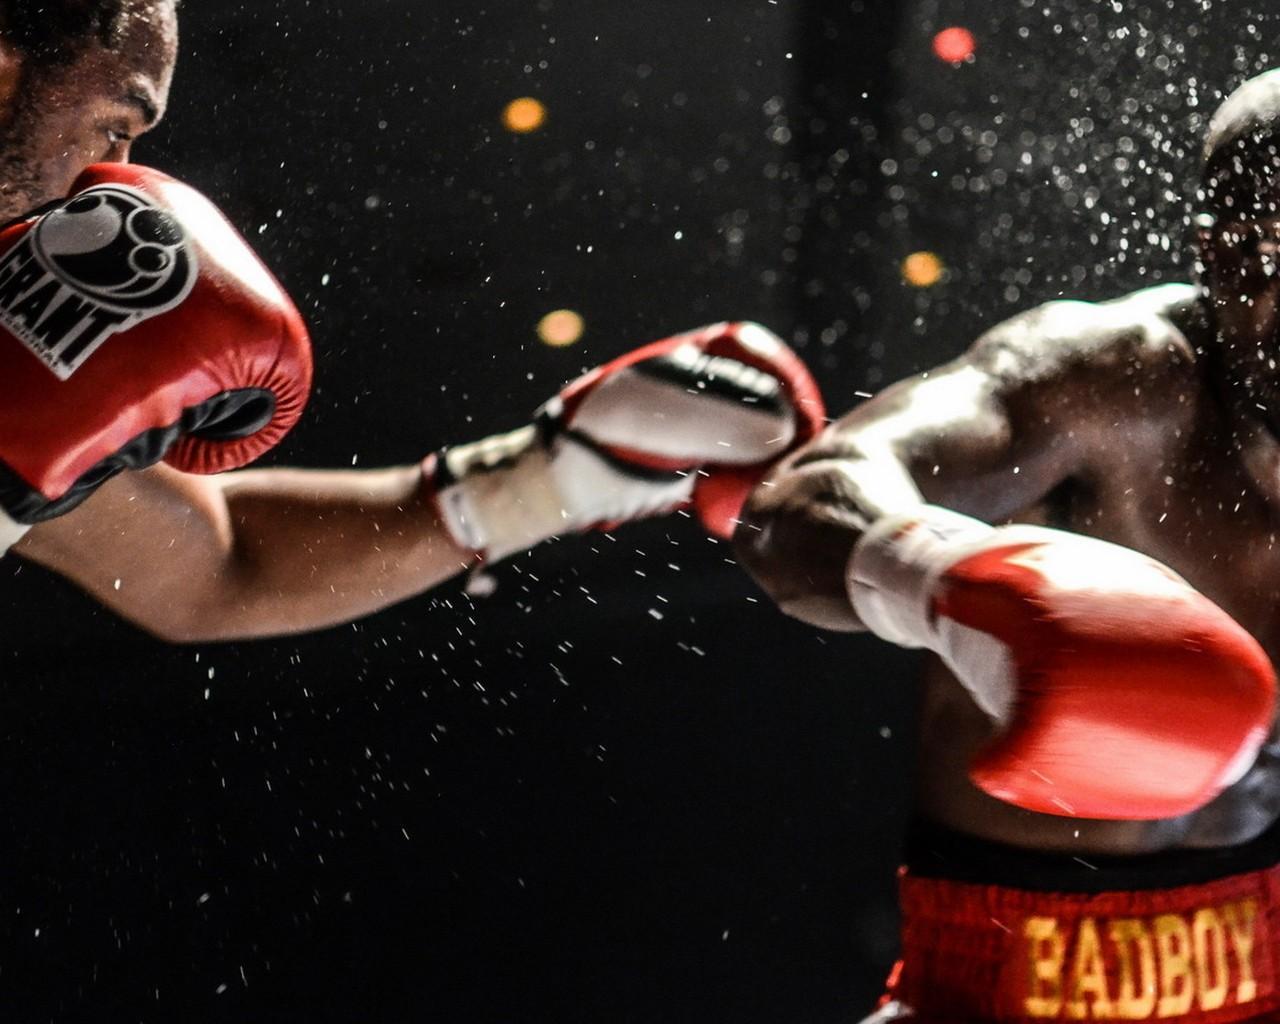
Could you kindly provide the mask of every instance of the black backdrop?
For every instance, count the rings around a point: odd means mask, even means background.
[[[822,636],[771,611],[720,546],[681,517],[551,544],[498,570],[495,595],[472,600],[458,583],[354,625],[295,639],[171,649],[114,620],[67,586],[11,559],[0,570],[14,642],[0,652],[0,771],[8,804],[0,837],[0,1004],[12,1020],[274,1020],[845,1021],[859,1018],[893,954],[891,876],[910,786],[911,660],[865,638]],[[669,332],[723,317],[756,317],[796,342],[840,411],[891,379],[943,359],[994,318],[1062,293],[1094,298],[1178,272],[1199,122],[1224,88],[1265,64],[1277,22],[1244,3],[1152,10],[1148,5],[754,0],[609,3],[255,0],[254,4],[189,4],[170,118],[135,154],[200,186],[230,213],[295,295],[315,330],[318,384],[307,418],[270,462],[319,466],[382,466],[513,425],[577,370]],[[589,328],[579,346],[547,349],[532,326],[558,306],[581,310]],[[929,55],[933,31],[967,23],[980,40],[976,61],[954,69]],[[518,138],[501,129],[500,109],[521,94],[540,97],[551,115],[543,131]],[[937,250],[951,270],[935,289],[903,286],[898,262],[913,249]]]

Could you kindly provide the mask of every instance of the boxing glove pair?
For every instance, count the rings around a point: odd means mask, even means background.
[[[89,168],[76,182],[71,197],[0,230],[0,554],[34,523],[68,512],[115,473],[164,461],[183,471],[213,473],[245,465],[276,444],[302,413],[313,371],[306,329],[289,298],[219,212],[194,190],[152,169],[109,163]],[[553,535],[659,513],[691,502],[712,532],[727,537],[747,492],[769,463],[814,434],[822,423],[822,403],[808,371],[781,341],[756,324],[721,324],[641,348],[576,380],[542,408],[528,428],[430,456],[424,464],[428,495],[438,502],[441,519],[460,545],[491,561]]]

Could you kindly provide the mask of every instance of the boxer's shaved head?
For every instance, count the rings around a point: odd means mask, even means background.
[[[1211,119],[1204,146],[1203,185],[1210,212],[1217,217],[1235,220],[1280,217],[1280,69],[1273,69],[1245,82],[1223,102]]]

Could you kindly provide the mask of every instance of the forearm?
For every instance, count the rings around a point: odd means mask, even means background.
[[[784,612],[822,628],[848,632],[862,628],[848,600],[843,573],[851,551],[866,528],[881,516],[904,511],[925,501],[908,472],[892,456],[871,457],[814,450],[795,462],[784,463],[755,490],[744,511],[743,521],[734,538],[738,556],[751,575]]]
[[[125,473],[106,484],[76,512],[40,525],[15,546],[15,551],[74,581],[111,610],[161,638],[176,642],[229,640],[302,632],[356,619],[429,588],[460,572],[475,558],[455,545],[436,519],[433,503],[423,494],[419,467],[355,471],[269,469],[200,477],[159,466],[141,473]]]
[[[299,632],[353,620],[409,598],[453,577],[474,562],[474,554],[458,547],[438,520],[434,505],[424,493],[421,470],[413,466],[363,471],[274,469],[242,471],[219,478],[232,534],[231,576],[213,617],[219,640]]]
[[[1055,444],[1039,404],[1023,396],[1010,405],[1010,382],[980,365],[1000,360],[975,348],[977,355],[898,383],[838,420],[807,446],[786,459],[753,494],[735,541],[743,563],[781,609],[816,626],[847,631],[862,628],[847,598],[844,575],[849,556],[865,529],[882,517],[908,513],[928,502],[991,521],[1012,514],[1038,500],[1063,478],[1071,446]]]

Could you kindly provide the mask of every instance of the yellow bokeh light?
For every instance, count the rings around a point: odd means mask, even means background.
[[[540,340],[547,345],[555,347],[564,347],[573,344],[579,340],[584,332],[585,324],[583,319],[577,312],[567,309],[560,309],[548,313],[542,317],[537,326],[537,333]]]
[[[920,251],[909,254],[902,262],[901,271],[904,281],[914,287],[924,288],[933,286],[942,278],[945,268],[941,259],[934,253],[927,251]]]
[[[547,113],[545,106],[539,101],[531,97],[521,97],[512,101],[505,107],[502,117],[504,126],[511,132],[525,134],[533,132],[541,128],[546,119]]]

